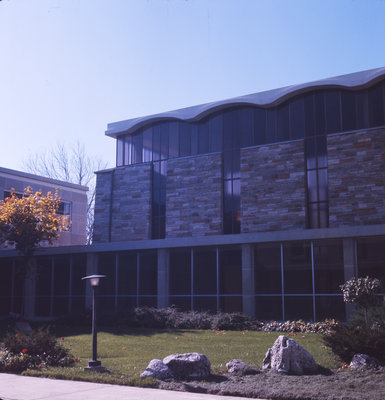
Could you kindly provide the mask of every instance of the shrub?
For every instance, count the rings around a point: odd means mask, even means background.
[[[369,278],[368,276],[364,278],[353,278],[349,280],[342,285],[340,287],[342,291],[345,303],[349,303],[354,304],[363,310],[364,314],[365,323],[367,326],[369,322],[368,317],[368,312],[371,307],[377,306],[381,303],[381,298],[376,295],[381,289],[381,284],[379,280],[375,278]]]
[[[254,323],[249,317],[240,313],[219,313],[212,316],[211,323],[211,329],[217,330],[249,330],[255,328]]]
[[[40,328],[27,335],[22,333],[12,333],[8,332],[3,339],[3,348],[0,353],[0,371],[9,372],[19,372],[28,368],[34,368],[46,366],[62,366],[71,364],[74,360],[68,349],[59,344],[54,336],[49,333],[49,328]]]
[[[377,358],[381,363],[385,364],[385,339],[384,330],[379,328],[370,328],[366,326],[355,326],[339,325],[331,332],[323,337],[323,340],[326,346],[330,347],[333,352],[344,362],[349,363],[354,355],[354,354],[361,353]]]

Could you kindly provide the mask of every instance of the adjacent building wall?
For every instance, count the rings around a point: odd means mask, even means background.
[[[328,136],[328,178],[329,200],[329,219],[330,227],[362,225],[385,224],[385,128],[371,130],[338,135]]]
[[[268,145],[253,148],[241,149],[241,233],[268,231],[275,231],[293,229],[304,229],[306,225],[306,213],[305,209],[306,197],[304,163],[304,147],[303,140],[293,142]]]
[[[113,242],[131,240],[138,240],[149,239],[150,235],[151,205],[151,163],[137,164],[106,171],[101,171],[97,173],[97,184],[95,210],[94,242]]]
[[[169,159],[167,168],[166,213],[166,237],[202,236],[222,234],[222,156],[218,153],[184,158]]]

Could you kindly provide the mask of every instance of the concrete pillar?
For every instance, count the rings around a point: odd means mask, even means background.
[[[86,270],[86,276],[92,275],[98,273],[98,266],[97,262],[98,262],[97,254],[93,253],[87,253]],[[91,309],[92,307],[92,295],[93,297],[92,289],[91,285],[87,282],[83,281],[84,286],[85,284],[86,296],[86,309]]]
[[[164,308],[168,306],[169,286],[169,249],[158,249],[157,253],[158,259],[158,274],[157,293],[158,291],[157,300],[157,308]]]
[[[255,292],[254,269],[254,255],[253,246],[249,244],[243,244],[242,247],[242,277],[243,299],[243,313],[250,316],[254,318],[255,316]]]
[[[343,239],[343,248],[344,270],[344,280],[345,282],[350,279],[357,276],[357,261],[356,252],[355,239],[349,238],[345,238],[347,239]],[[347,321],[354,311],[355,307],[351,304],[347,303],[345,305],[346,317]]]

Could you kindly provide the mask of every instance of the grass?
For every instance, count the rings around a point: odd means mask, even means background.
[[[81,359],[71,368],[50,368],[42,370],[28,370],[23,374],[37,376],[46,376],[65,379],[76,379],[119,384],[155,386],[156,381],[139,379],[140,373],[144,371],[150,360],[155,358],[162,359],[166,356],[175,353],[197,352],[205,354],[211,362],[213,374],[219,374],[226,372],[225,364],[232,359],[236,358],[241,359],[248,364],[260,366],[268,348],[272,346],[279,333],[275,333],[247,331],[217,331],[187,330],[115,329],[101,329],[98,335],[98,358],[111,374],[95,374],[83,370],[91,356],[91,334],[73,332],[73,328],[58,328],[57,336],[76,358]],[[315,334],[294,334],[293,338],[313,355],[317,363],[326,368],[336,368],[340,366],[330,351],[323,346],[320,335]]]

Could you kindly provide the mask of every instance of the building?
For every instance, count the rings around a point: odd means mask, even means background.
[[[65,232],[61,232],[60,237],[55,243],[60,246],[69,245],[84,245],[86,241],[87,193],[88,187],[61,181],[23,172],[0,167],[0,199],[2,200],[10,196],[12,191],[21,196],[24,192],[24,188],[31,187],[33,192],[40,191],[44,193],[50,192],[54,194],[57,189],[61,200],[58,212],[59,214],[63,215],[71,221],[71,229]]]
[[[37,253],[39,271],[34,299],[35,315],[51,317],[82,310],[92,299],[80,277],[96,272],[107,275],[100,288],[100,305],[108,312],[146,305],[164,307],[173,304],[184,310],[239,311],[262,320],[320,320],[331,317],[344,320],[349,310],[343,302],[339,285],[353,276],[373,276],[385,280],[385,97],[385,68],[370,70],[145,117],[109,124],[106,134],[117,141],[117,168],[97,172],[94,237],[92,246],[70,246],[65,248],[50,248]],[[0,265],[7,275],[0,283],[1,308],[0,314],[20,310],[20,285],[17,280],[15,259],[0,251]]]
[[[385,67],[188,108],[109,124],[106,134],[117,141],[117,168],[97,172],[94,243],[114,244],[118,248],[139,248],[138,242],[153,254],[152,260],[141,260],[138,252],[114,253],[115,282],[106,292],[118,296],[115,305],[129,303],[123,281],[137,282],[140,268],[149,269],[141,280],[145,286],[142,304],[174,305],[184,309],[201,309],[245,312],[261,319],[322,319],[326,317],[345,319],[345,308],[338,285],[354,275],[372,275],[384,279],[385,205]],[[101,258],[98,265],[107,274],[111,261]]]

